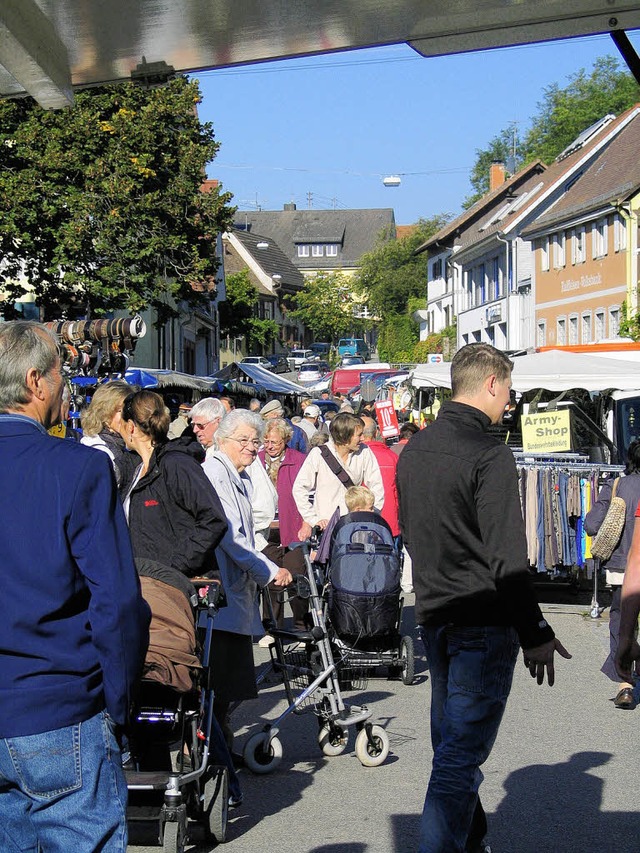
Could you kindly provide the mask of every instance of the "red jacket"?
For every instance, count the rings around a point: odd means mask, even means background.
[[[396,470],[399,457],[384,442],[373,440],[363,442],[371,449],[377,461],[381,472],[385,497],[381,515],[388,523],[394,537],[400,534],[398,515],[398,495],[396,481]]]

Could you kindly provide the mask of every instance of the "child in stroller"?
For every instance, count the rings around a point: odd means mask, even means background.
[[[412,683],[414,672],[414,654],[412,637],[400,635],[403,598],[400,585],[401,568],[399,556],[390,527],[380,514],[373,511],[373,494],[364,486],[354,486],[347,489],[346,500],[349,513],[339,518],[329,533],[330,539],[327,578],[327,615],[335,644],[347,667],[354,669],[369,670],[378,666],[387,666],[390,674],[400,675],[405,684]],[[321,542],[319,549],[319,557],[324,548]]]

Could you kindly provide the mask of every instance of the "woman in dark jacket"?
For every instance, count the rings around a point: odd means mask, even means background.
[[[189,449],[166,440],[170,417],[161,397],[152,391],[140,391],[126,397],[122,410],[122,430],[127,447],[137,452],[142,460],[123,505],[129,522],[134,555],[138,563],[144,559],[147,574],[155,568],[157,577],[176,584],[175,573],[186,578],[205,575],[216,567],[214,551],[227,529],[227,523],[218,495]]]
[[[607,581],[612,586],[612,598],[609,619],[610,643],[610,653],[600,670],[612,681],[619,684],[618,692],[613,701],[617,709],[634,709],[633,685],[626,682],[619,683],[615,662],[619,634],[621,590],[629,551],[633,534],[636,510],[640,501],[640,439],[631,443],[627,452],[627,463],[624,477],[620,478],[616,491],[616,497],[622,498],[626,505],[626,518],[621,538],[611,557],[605,564]],[[585,530],[591,537],[597,533],[604,520],[611,501],[614,477],[600,489],[598,499],[585,518]]]

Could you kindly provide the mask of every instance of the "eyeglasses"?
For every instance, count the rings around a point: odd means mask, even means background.
[[[203,430],[211,423],[214,421],[208,421],[202,423],[192,422],[192,427],[194,431]]]
[[[259,439],[239,438],[229,436],[228,438],[239,443],[243,447],[247,447],[248,445],[252,445],[254,449],[258,449],[262,443]]]

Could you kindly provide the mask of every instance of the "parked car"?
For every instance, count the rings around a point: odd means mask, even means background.
[[[257,365],[273,372],[273,366],[267,358],[263,356],[247,356],[242,359],[241,364],[250,364]]]
[[[332,400],[320,399],[313,399],[312,403],[316,405],[320,408],[323,418],[328,411],[331,411],[335,413],[339,412],[340,408],[339,404]]]
[[[290,372],[290,368],[288,360],[285,355],[273,354],[273,355],[265,356],[272,366],[273,372],[277,374],[286,373]]]
[[[313,361],[304,363],[299,367],[298,380],[301,384],[312,384],[320,381],[330,370],[328,362],[324,361]]]
[[[339,340],[338,345],[338,354],[341,358],[348,355],[358,355],[363,357],[366,362],[370,357],[369,349],[364,339],[352,338],[344,338]]]
[[[311,349],[299,349],[295,350],[292,350],[288,359],[290,365],[292,370],[298,370],[302,364],[307,361],[313,360],[316,357]]]
[[[363,357],[358,355],[347,355],[342,358],[340,363],[340,367],[344,367],[349,366],[362,364],[366,363]]]
[[[328,342],[319,342],[311,344],[310,348],[314,353],[316,355],[322,359],[326,359],[329,354],[331,346]]]

